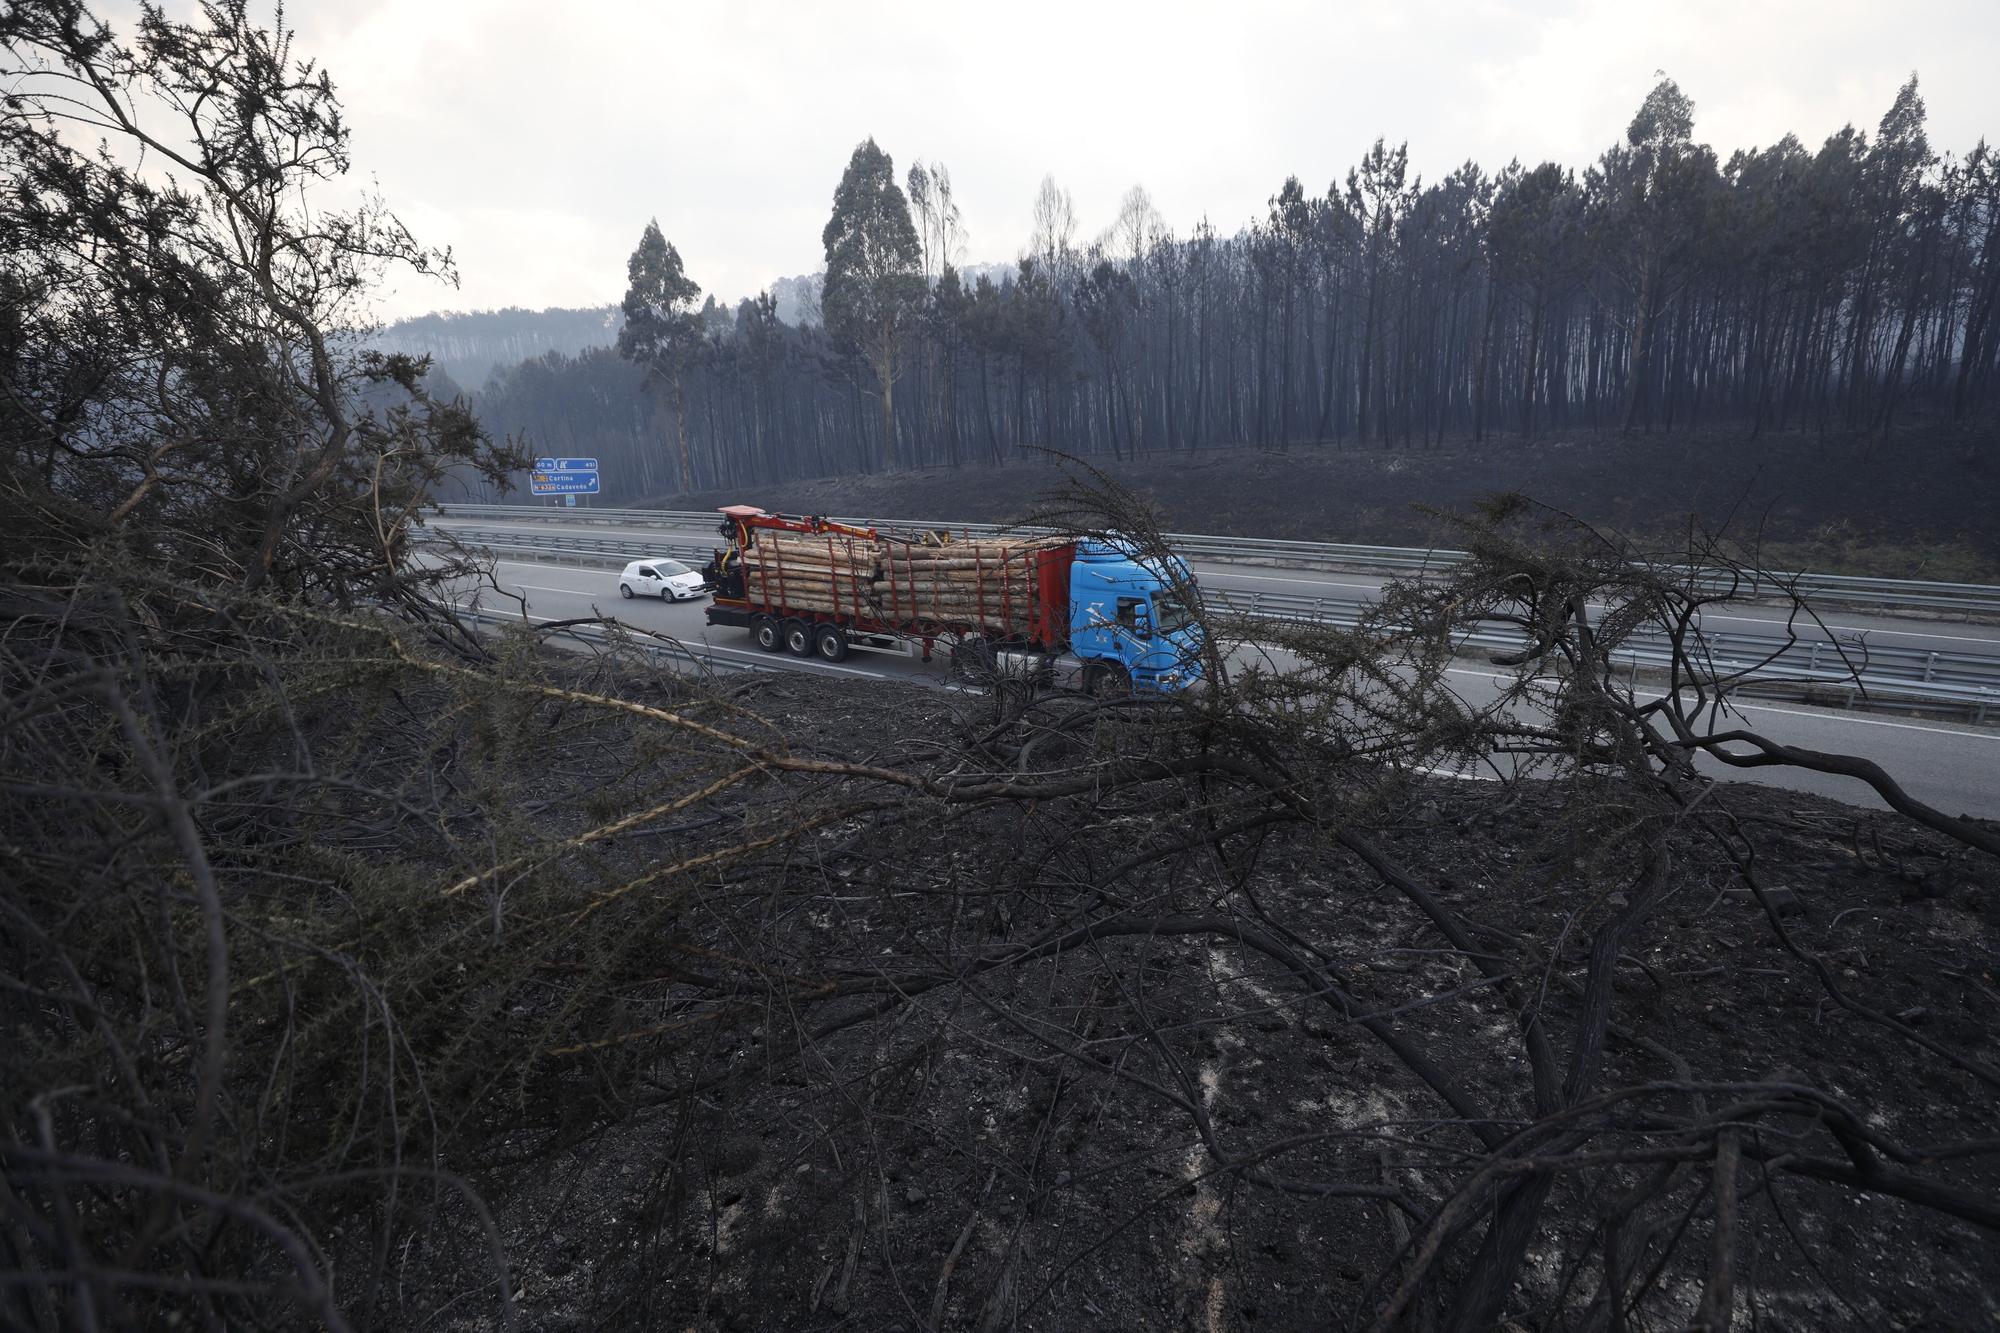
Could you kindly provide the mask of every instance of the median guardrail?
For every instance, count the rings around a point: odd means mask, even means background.
[[[1742,597],[1783,596],[1789,589],[1816,603],[1868,606],[1943,614],[2000,616],[2000,586],[1772,570],[1739,591]],[[1445,569],[1468,558],[1463,551],[1191,534],[1167,534],[1168,541],[1183,555],[1196,561],[1250,563],[1297,568],[1334,568],[1409,574]],[[561,509],[521,505],[448,504],[441,507],[444,517],[580,525],[654,526],[715,531],[720,523],[715,512],[601,508]],[[1046,533],[1051,529],[916,519],[848,518],[838,521],[871,526],[947,530],[968,536],[1007,532]]]
[[[1704,633],[1695,660],[1707,678],[1752,681],[1762,690],[1792,687],[1812,698],[1835,701],[1846,707],[1886,706],[1964,709],[1976,724],[2000,708],[2000,659],[1843,641],[1817,641],[1741,633]],[[1360,623],[1367,601],[1210,589],[1202,594],[1209,605],[1242,618],[1352,626]],[[1634,670],[1665,671],[1675,666],[1675,651],[1664,635],[1633,634],[1611,653],[1611,660]],[[1475,625],[1456,634],[1457,650],[1516,651],[1525,640],[1515,631]]]

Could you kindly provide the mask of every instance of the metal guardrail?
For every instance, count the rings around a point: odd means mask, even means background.
[[[1853,641],[1800,639],[1745,633],[1703,632],[1704,664],[1717,676],[1737,675],[1767,684],[1785,684],[1839,695],[1848,707],[1879,699],[1967,708],[1975,722],[1985,722],[1990,709],[2000,709],[2000,658]],[[637,552],[628,540],[571,534],[542,536],[463,528],[452,533],[460,542],[496,553],[520,553],[540,561],[618,568],[635,559],[664,555],[701,559],[710,548],[668,543],[649,544],[654,549]],[[1358,624],[1370,599],[1208,588],[1202,594],[1210,606],[1244,618],[1348,626]],[[1673,665],[1673,649],[1662,635],[1632,637],[1613,654],[1614,660],[1638,669],[1665,669]],[[1509,652],[1524,642],[1517,632],[1480,626],[1466,631],[1458,640],[1460,647]]]
[[[1991,711],[2000,711],[2000,658],[1823,641],[1793,641],[1777,636],[1710,632],[1703,635],[1699,662],[1713,678],[1737,677],[1764,687],[1795,686],[1809,694],[1836,697],[1847,707],[1887,703],[1965,708],[1974,722],[1985,723]],[[1366,601],[1208,589],[1203,599],[1227,613],[1247,618],[1349,626],[1359,623]],[[1663,636],[1634,636],[1610,654],[1613,661],[1638,670],[1668,670],[1675,665],[1675,653]],[[1459,634],[1454,642],[1460,650],[1514,651],[1525,641],[1517,632],[1477,626]]]
[[[714,546],[649,540],[639,544],[628,538],[602,538],[576,534],[547,537],[481,529],[450,529],[450,534],[465,545],[494,551],[509,550],[580,558],[557,563],[590,563],[621,567],[635,560],[671,557],[679,560],[705,563],[712,553]],[[418,542],[435,542],[440,539],[419,534]]]
[[[1383,571],[1408,574],[1448,568],[1468,558],[1463,551],[1188,534],[1165,534],[1178,553],[1198,560]],[[1771,571],[1740,592],[1746,598],[1783,595],[1787,587],[1813,602],[2000,616],[2000,586],[1881,578],[1805,572]],[[445,517],[512,521],[715,529],[719,522],[714,512],[594,508],[556,509],[531,506],[450,504],[442,507]],[[943,529],[970,536],[1002,533],[1051,533],[1053,529],[913,519],[841,518],[841,522],[899,528]]]

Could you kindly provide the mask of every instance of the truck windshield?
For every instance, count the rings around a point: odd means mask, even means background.
[[[1156,632],[1167,634],[1176,633],[1194,623],[1194,616],[1172,593],[1160,592],[1153,597]]]

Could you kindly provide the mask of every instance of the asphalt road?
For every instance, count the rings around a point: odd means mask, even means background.
[[[1929,620],[1901,620],[1882,615],[1831,609],[1822,615],[1822,626],[1838,641],[1865,639],[1868,644],[2000,657],[2000,626]],[[1193,566],[1200,584],[1234,591],[1280,593],[1348,599],[1372,598],[1385,579],[1369,574],[1254,567],[1237,564],[1198,563]],[[626,527],[578,523],[573,530],[598,538],[630,538],[633,559],[647,554],[660,544],[721,545],[715,528]],[[1703,627],[1710,634],[1746,633],[1766,635],[1783,634],[1787,612],[1779,607],[1738,606],[1704,616]],[[439,518],[431,520],[436,528],[473,528],[485,531],[512,531],[545,539],[564,530],[565,524],[533,521],[509,522]],[[1821,627],[1801,622],[1793,627],[1803,640],[1824,639]]]
[[[2000,730],[1930,722],[1875,718],[1793,705],[1742,704],[1742,725],[1781,743],[1867,757],[1896,777],[1913,797],[1948,812],[2000,819]],[[654,599],[620,599],[615,570],[502,560],[495,566],[498,584],[526,599],[526,613],[538,622],[604,613],[683,642],[693,652],[724,665],[773,667],[855,679],[901,679],[943,688],[949,684],[942,658],[926,665],[915,654],[857,651],[841,665],[760,652],[742,630],[706,626],[706,598],[669,605]],[[1789,770],[1732,770],[1717,764],[1717,773],[1879,808],[1880,800],[1859,781]],[[1478,705],[1494,698],[1502,678],[1495,671],[1467,665],[1448,673],[1467,702]],[[1200,579],[1269,581],[1290,575],[1227,567],[1197,572]],[[462,604],[477,599],[487,611],[513,613],[518,604],[489,590],[461,593]],[[659,530],[635,532],[634,557],[646,553],[645,538],[661,541]],[[548,525],[530,525],[522,529],[547,533]],[[1973,641],[2000,644],[2000,635]],[[1920,635],[1928,631],[1912,628],[1897,632]],[[1344,586],[1370,587],[1360,580]]]

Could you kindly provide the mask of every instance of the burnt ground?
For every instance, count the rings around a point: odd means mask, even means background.
[[[1910,428],[1887,439],[1726,431],[1641,435],[1555,433],[1529,441],[1500,436],[1481,446],[1449,442],[1436,450],[1298,445],[1287,451],[1242,449],[1146,454],[1129,461],[1091,460],[1157,508],[1167,530],[1387,545],[1456,544],[1451,529],[1414,506],[1461,512],[1484,495],[1516,490],[1603,527],[1673,544],[1690,514],[1744,542],[1761,541],[1766,566],[1958,581],[2000,581],[2000,427]],[[703,509],[745,501],[778,511],[1002,523],[1028,516],[1059,477],[1046,460],[1011,464],[821,479],[652,499],[663,507]]]
[[[1347,978],[1352,1004],[1425,1052],[1510,1124],[1530,1096],[1518,1033],[1490,986],[1366,866],[1308,829],[1278,828],[1224,875],[1205,855],[1172,856],[1123,882],[1108,905],[1092,879],[1159,828],[1138,801],[1082,832],[1074,801],[960,810],[916,809],[832,825],[715,878],[685,900],[621,1021],[680,1029],[626,1085],[624,1115],[547,1161],[475,1171],[507,1244],[524,1327],[609,1329],[1272,1328],[1363,1326],[1386,1293],[1409,1221],[1376,1199],[1325,1197],[1326,1184],[1393,1187],[1433,1205],[1468,1168],[1466,1126],[1340,1004],[1227,938],[1159,929],[1097,939],[984,973],[967,968],[1092,913],[1197,913],[1277,924]],[[1856,1110],[1876,1132],[1910,1146],[1994,1136],[1994,1090],[1951,1061],[2000,1058],[2000,869],[1900,820],[1766,788],[1722,787],[1714,800],[1755,835],[1775,923],[1703,837],[1676,837],[1667,899],[1622,955],[1602,1087],[1653,1082],[1808,1085]],[[1744,1169],[1736,1326],[1775,1329],[1989,1328],[2000,1315],[2000,1249],[1991,1233],[1920,1207],[1766,1167]],[[1384,798],[1375,837],[1531,982],[1566,1044],[1590,925],[1624,905],[1622,852],[1580,835],[1576,795],[1548,785],[1431,781]],[[987,726],[978,700],[780,675],[743,687],[745,704],[791,735],[794,752],[921,764]],[[1564,1176],[1507,1313],[1510,1330],[1584,1326],[1596,1275],[1593,1220],[1638,1171]],[[1708,1265],[1707,1166],[1683,1171],[1631,1225],[1684,1243],[1650,1290],[1648,1327],[1685,1326]],[[474,1275],[453,1291],[416,1280],[397,1314],[433,1328],[487,1326]],[[1827,1155],[1824,1126],[1779,1114],[1759,1122],[1759,1151]],[[1991,1153],[1918,1168],[1975,1195],[1994,1197],[2000,1164]],[[717,1008],[714,976],[735,961],[767,979]],[[1934,1050],[1843,1008],[1828,987],[1899,1020]],[[840,978],[900,978],[890,992],[825,998]],[[662,859],[698,842],[648,846]]]

